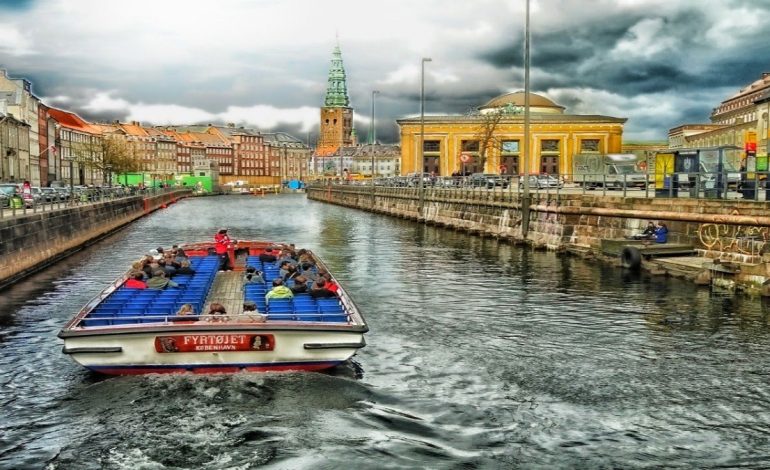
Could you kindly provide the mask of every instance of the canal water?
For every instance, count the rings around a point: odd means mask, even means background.
[[[761,301],[721,295],[675,280],[637,276],[575,258],[525,249],[388,217],[310,201],[301,195],[258,198],[245,196],[186,199],[146,218],[0,294],[0,468],[95,469],[266,468],[543,468],[770,467],[770,347],[769,306]],[[351,362],[328,373],[240,374],[232,376],[152,376],[105,378],[87,372],[62,355],[57,331],[76,310],[126,269],[140,255],[160,245],[209,239],[219,226],[228,226],[233,238],[293,241],[320,254],[357,302],[371,326],[367,345]]]

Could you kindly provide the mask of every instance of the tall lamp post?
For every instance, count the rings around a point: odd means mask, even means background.
[[[421,216],[424,203],[424,180],[423,176],[424,162],[424,85],[425,63],[433,60],[430,58],[421,58],[421,80],[420,109],[421,114],[419,154],[415,162],[420,164],[416,172],[419,182],[419,210]]]
[[[372,90],[372,100],[371,119],[370,140],[371,162],[372,165],[371,170],[371,180],[372,188],[374,188],[375,170],[375,157],[374,146],[376,142],[376,135],[375,112],[375,96],[380,92],[377,90]]]
[[[526,239],[529,227],[530,186],[529,182],[530,160],[530,0],[526,0],[525,27],[524,69],[524,88],[525,98],[524,121],[524,174],[523,191],[521,204],[522,212],[522,237]]]

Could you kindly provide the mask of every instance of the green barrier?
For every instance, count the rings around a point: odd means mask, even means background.
[[[19,209],[23,208],[23,200],[21,196],[15,195],[10,198],[10,208],[15,209]]]

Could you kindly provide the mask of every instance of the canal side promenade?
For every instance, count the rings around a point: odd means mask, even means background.
[[[669,230],[668,243],[692,246],[693,256],[644,260],[642,267],[654,273],[688,278],[700,284],[712,284],[723,288],[743,290],[753,294],[770,295],[770,289],[765,284],[770,278],[770,203],[762,201],[650,198],[641,192],[622,195],[566,194],[562,192],[532,192],[528,203],[517,191],[491,190],[479,188],[426,188],[421,207],[418,189],[406,187],[394,188],[326,184],[308,187],[307,194],[309,199],[385,214],[472,233],[530,245],[535,248],[563,251],[620,265],[620,258],[616,255],[609,255],[602,249],[603,241],[624,239],[642,231],[649,221],[665,223]]]
[[[3,211],[4,217],[0,218],[0,290],[22,278],[78,250],[135,220],[158,209],[190,195],[190,190],[169,189],[157,192],[74,205],[58,204],[33,209],[11,211],[7,209]]]

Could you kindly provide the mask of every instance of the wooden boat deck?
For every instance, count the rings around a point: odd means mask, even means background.
[[[217,273],[208,295],[202,313],[208,313],[211,303],[217,302],[223,305],[229,315],[239,315],[243,314],[244,293],[243,273],[235,271],[228,271]]]

